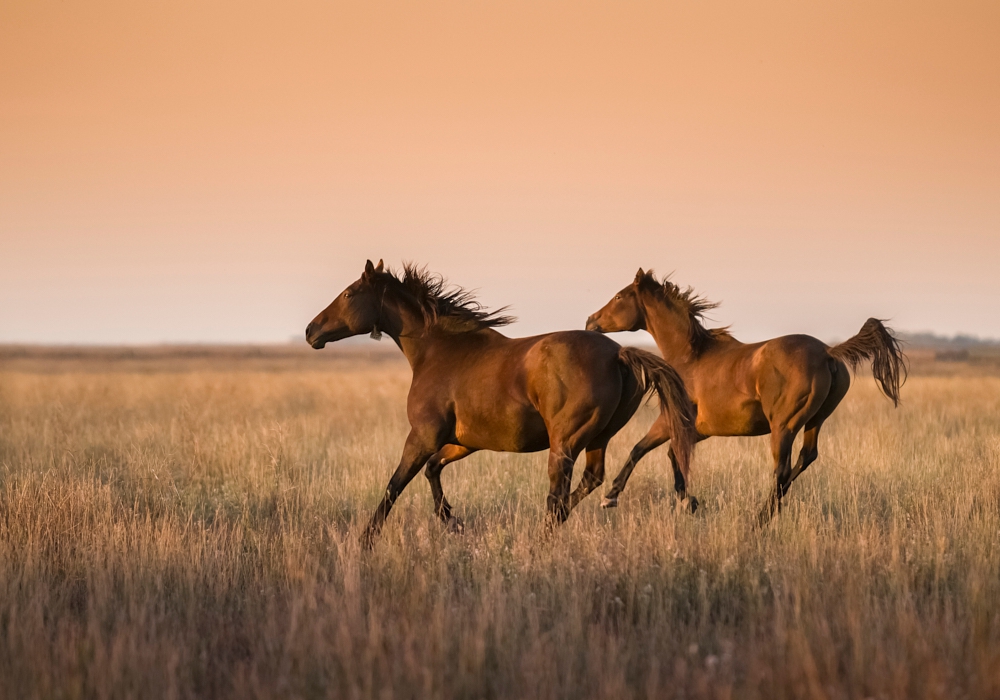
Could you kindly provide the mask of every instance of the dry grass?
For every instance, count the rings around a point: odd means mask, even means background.
[[[913,377],[897,411],[862,377],[821,436],[821,458],[791,490],[788,509],[762,534],[747,530],[770,481],[764,439],[714,439],[699,447],[692,490],[707,507],[695,517],[673,512],[665,451],[654,452],[640,465],[617,511],[600,511],[596,493],[550,539],[544,536],[545,455],[481,454],[444,470],[445,491],[466,522],[465,536],[449,536],[432,516],[429,489],[421,477],[403,494],[374,553],[359,551],[358,536],[396,462],[406,431],[404,400],[410,374],[402,362],[370,362],[356,357],[322,364],[213,359],[144,365],[142,361],[7,360],[0,376],[0,697],[438,697],[501,698],[676,697],[845,698],[1000,697],[1000,377]],[[612,444],[611,461],[616,467],[652,417],[647,409]]]

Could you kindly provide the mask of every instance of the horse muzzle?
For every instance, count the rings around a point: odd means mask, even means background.
[[[315,349],[321,349],[325,343],[321,344],[319,336],[317,332],[316,324],[310,323],[305,330],[305,338],[308,344]]]
[[[324,332],[320,324],[310,323],[307,327],[305,333],[305,339],[310,346],[315,349],[322,349],[331,338],[331,332]]]
[[[306,330],[306,340],[311,347],[315,349],[323,349],[327,343],[334,342],[354,335],[350,328],[343,325],[339,327],[331,329],[323,327],[321,324],[314,323],[310,323]]]

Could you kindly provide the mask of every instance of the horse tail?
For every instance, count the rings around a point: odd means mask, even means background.
[[[882,392],[898,406],[900,388],[905,381],[908,373],[907,360],[901,349],[901,345],[891,329],[886,327],[881,320],[869,318],[855,336],[829,350],[831,356],[848,364],[854,372],[863,361],[871,360],[873,375]]]
[[[661,413],[666,415],[671,431],[671,445],[683,474],[687,474],[693,449],[697,441],[697,434],[695,426],[696,410],[689,397],[682,379],[673,367],[657,355],[634,347],[620,347],[618,358],[624,367],[636,378],[643,396],[649,395],[655,392],[659,398]]]

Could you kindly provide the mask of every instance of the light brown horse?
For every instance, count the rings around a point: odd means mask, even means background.
[[[781,501],[791,484],[818,456],[818,435],[823,424],[844,397],[850,386],[849,364],[855,370],[862,361],[871,360],[874,377],[884,394],[898,406],[900,387],[906,376],[905,358],[893,333],[875,318],[868,319],[856,336],[832,348],[808,335],[791,335],[749,345],[738,341],[725,329],[706,329],[702,323],[704,312],[717,306],[666,280],[662,282],[640,268],[633,282],[587,320],[586,329],[605,332],[649,330],[663,356],[681,375],[697,410],[696,425],[700,440],[712,436],[749,436],[770,434],[776,486],[761,512],[758,523],[765,524],[781,506]],[[672,438],[670,426],[658,420],[632,451],[602,505],[614,507],[634,467],[646,453]],[[684,498],[689,470],[670,452],[678,495]],[[794,468],[791,463],[793,440],[804,429],[804,442]]]
[[[584,331],[559,332],[525,338],[507,338],[494,329],[512,321],[510,317],[486,311],[463,289],[446,287],[442,279],[408,264],[400,277],[368,261],[361,278],[346,288],[306,329],[306,340],[317,350],[330,342],[360,334],[389,335],[403,351],[413,371],[406,409],[411,428],[399,463],[366,530],[365,540],[370,546],[403,489],[426,463],[436,514],[453,529],[462,529],[442,491],[440,476],[443,466],[479,450],[527,452],[549,449],[548,468],[550,487],[547,503],[549,522],[563,522],[579,500],[602,483],[606,444],[634,414],[644,396],[655,391],[661,401],[661,418],[674,435],[678,462],[686,467],[694,440],[693,409],[678,374],[655,354],[623,347],[601,334]],[[586,451],[586,468],[577,490],[570,494],[573,464],[581,451]]]

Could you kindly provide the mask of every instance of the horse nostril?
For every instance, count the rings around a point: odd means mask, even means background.
[[[314,329],[314,325],[315,324],[311,323],[307,326],[305,333],[307,339],[311,336]]]

